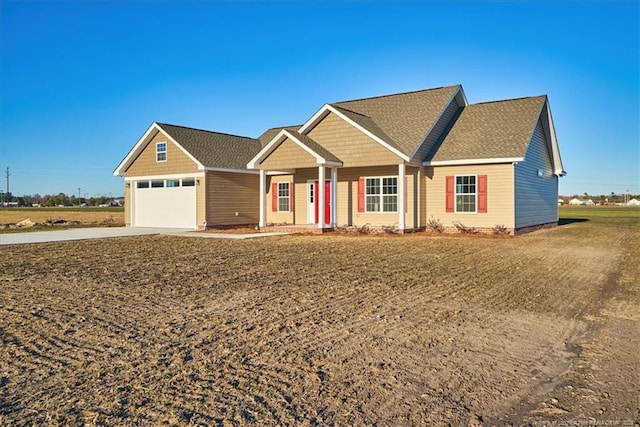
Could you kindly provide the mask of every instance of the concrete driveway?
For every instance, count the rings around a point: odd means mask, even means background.
[[[189,232],[193,230],[179,229],[157,228],[142,228],[114,227],[112,228],[80,228],[61,230],[0,234],[0,245],[7,245],[36,243],[53,242],[102,238],[134,236],[161,234],[181,234]]]
[[[0,245],[10,245],[78,240],[118,237],[149,235],[155,235],[159,234],[168,235],[208,238],[231,239],[247,239],[287,235],[292,233],[278,232],[263,233],[237,234],[209,233],[199,232],[189,229],[157,228],[142,228],[114,227],[112,228],[81,228],[61,230],[0,234]]]

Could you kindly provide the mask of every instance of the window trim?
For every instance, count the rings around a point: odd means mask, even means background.
[[[167,153],[168,151],[168,146],[167,142],[157,142],[156,145],[156,162],[158,163],[162,162],[166,162],[168,157]],[[165,150],[161,151],[159,149],[161,145],[164,145],[164,149]],[[164,159],[159,159],[159,155],[162,155],[160,154],[164,154]]]
[[[478,176],[477,174],[459,174],[454,176],[454,213],[461,214],[478,214],[478,203],[479,193],[478,189],[479,185]],[[457,193],[457,181],[458,177],[475,177],[475,182],[474,184],[475,188],[475,193]],[[473,194],[475,198],[474,209],[473,211],[458,211],[458,204],[457,200],[459,195],[471,195]]]
[[[277,212],[291,212],[291,184],[289,181],[277,182]],[[286,185],[287,195],[280,195],[280,185]],[[281,200],[285,200],[286,198],[287,208],[289,208],[285,210],[281,209]]]
[[[398,213],[398,189],[399,175],[386,175],[384,176],[368,176],[362,177],[364,180],[364,213],[377,214],[389,214]],[[393,211],[384,211],[384,196],[392,196],[395,194],[384,194],[384,189],[383,180],[389,178],[396,178],[396,191],[395,195],[396,199],[396,209]],[[376,195],[377,194],[369,195],[367,192],[367,180],[374,179],[379,180],[380,193]],[[368,210],[367,198],[372,196],[379,196],[379,202],[380,210],[378,211]]]

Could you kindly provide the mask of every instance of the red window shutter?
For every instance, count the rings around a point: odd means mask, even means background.
[[[408,197],[407,199],[408,191],[408,178],[409,177],[405,176],[404,185],[404,208],[405,214],[408,210]]]
[[[365,210],[365,179],[363,178],[359,178],[358,183],[358,200],[357,211],[360,212],[364,212]]]
[[[478,213],[487,213],[487,175],[478,175]]]
[[[278,210],[278,183],[273,183],[272,186],[272,212],[277,212]]]
[[[454,180],[454,176],[446,176],[446,212],[454,212],[455,201]]]
[[[289,204],[290,202],[290,211],[293,212],[294,212],[294,202],[295,200],[294,195],[294,191],[295,185],[294,187],[294,182],[290,182],[289,185],[290,199]]]

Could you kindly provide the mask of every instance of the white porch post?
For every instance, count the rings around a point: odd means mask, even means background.
[[[338,169],[334,166],[331,170],[331,208],[330,213],[331,211],[331,217],[330,224],[332,228],[335,228],[337,224],[337,177]]]
[[[318,166],[318,186],[317,191],[318,213],[318,228],[322,229],[325,225],[325,169],[323,165]]]
[[[260,178],[260,182],[259,189],[260,193],[259,220],[259,227],[264,227],[266,224],[266,171],[261,168],[259,174]]]
[[[397,197],[398,221],[398,226],[400,230],[406,230],[405,211],[405,186],[406,168],[404,163],[398,164],[398,182],[397,189],[398,193]]]

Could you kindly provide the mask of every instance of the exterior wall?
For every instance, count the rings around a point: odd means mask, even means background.
[[[204,222],[207,218],[207,192],[209,185],[207,179],[207,175],[206,171],[204,176],[196,178],[196,226],[200,229],[205,229]]]
[[[459,222],[468,227],[483,228],[490,229],[497,225],[503,225],[510,230],[514,228],[514,172],[512,163],[504,164],[448,166],[427,167],[425,171],[426,197],[426,220],[435,219],[440,221],[444,227],[451,228],[454,221]],[[487,175],[487,213],[446,213],[446,177],[458,175]]]
[[[267,170],[276,170],[300,168],[309,167],[313,167],[317,165],[316,159],[310,154],[294,142],[288,138],[275,149],[273,153],[262,162],[261,168]]]
[[[266,183],[267,190],[265,211],[267,224],[305,224],[306,222],[300,222],[301,220],[296,221],[296,217],[300,217],[301,213],[296,210],[298,203],[298,199],[305,199],[299,195],[298,191],[300,189],[297,185],[294,190],[294,210],[289,212],[273,212],[272,207],[272,186],[274,183],[285,182],[294,182],[294,175],[273,175],[271,176],[267,176]],[[256,194],[256,207],[259,207],[259,188]]]
[[[393,164],[397,164],[402,160],[383,146],[331,112],[307,134],[307,135],[340,159],[343,163],[343,167],[359,167],[376,166]]]
[[[444,131],[451,120],[457,112],[460,107],[455,98],[447,107],[440,118],[436,123],[428,136],[415,153],[413,158],[418,161],[422,162],[431,149],[441,136]]]
[[[259,176],[254,174],[208,171],[206,175],[206,184],[203,198],[198,197],[198,218],[206,218],[208,227],[219,225],[234,225],[257,224],[259,220]]]
[[[191,159],[162,132],[158,132],[125,172],[125,177],[138,176],[147,176],[186,173],[199,171],[196,163]],[[167,160],[164,162],[156,162],[156,142],[167,142]]]
[[[282,175],[267,177],[266,217],[267,223],[308,224],[308,181],[314,181],[318,179],[318,167],[311,168],[297,169],[295,175]],[[398,165],[389,165],[376,167],[358,168],[338,168],[337,198],[337,226],[362,226],[366,224],[373,226],[393,226],[398,224],[398,213],[375,213],[357,212],[358,194],[358,180],[362,177],[398,176]],[[294,182],[295,187],[293,212],[272,212],[271,206],[272,194],[272,184],[276,182]],[[406,173],[407,179],[407,211],[405,215],[405,223],[407,228],[413,228],[418,226],[417,217],[418,205],[416,201],[418,194],[417,184],[418,168],[407,167]],[[330,169],[326,167],[325,178],[330,181],[331,174]]]
[[[124,210],[125,226],[131,227],[132,200],[131,195],[131,185],[126,185],[130,183],[125,183],[124,194],[125,199],[124,202]]]
[[[553,174],[549,145],[545,139],[542,124],[538,122],[523,162],[519,162],[515,167],[515,228],[521,228],[541,224],[546,224],[558,221],[558,210],[557,206],[558,194],[558,177]],[[543,176],[537,176],[540,170]]]

